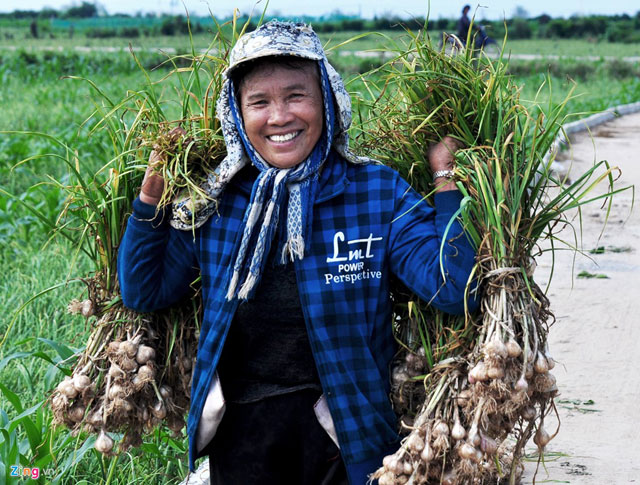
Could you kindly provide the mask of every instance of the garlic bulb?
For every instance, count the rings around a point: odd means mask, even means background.
[[[416,433],[412,433],[407,440],[407,447],[412,453],[417,454],[421,453],[424,448],[425,444],[423,439]]]
[[[112,384],[109,389],[108,394],[109,399],[113,400],[119,397],[121,397],[125,395],[125,391],[123,387],[121,385],[117,384]]]
[[[438,421],[437,421],[433,428],[433,434],[436,438],[437,437],[442,435],[447,436],[449,435],[449,428],[445,421],[440,420]]]
[[[62,382],[58,384],[57,389],[59,392],[69,399],[72,399],[76,397],[78,393],[77,389],[73,385],[71,378],[66,377]]]
[[[456,404],[461,407],[464,407],[467,403],[470,398],[471,398],[472,394],[470,389],[464,389],[458,393],[455,399],[456,399]]]
[[[549,371],[550,370],[552,370],[555,366],[555,360],[547,353],[545,353],[545,357],[547,361]]]
[[[120,344],[120,348],[119,350],[125,354],[125,355],[131,359],[135,359],[138,349],[138,345],[131,341],[128,340],[123,342]]]
[[[394,476],[392,472],[385,472],[378,480],[378,484],[381,485],[395,485],[395,480]]]
[[[426,443],[420,455],[421,460],[425,462],[426,463],[430,462],[435,458],[435,454],[433,450],[430,445]]]
[[[516,391],[526,392],[527,391],[529,386],[527,381],[524,376],[523,376],[519,378],[519,380],[515,383],[514,387]]]
[[[544,449],[545,447],[551,439],[549,435],[543,427],[539,427],[535,434],[533,439],[534,443],[538,446],[540,450]]]
[[[79,392],[83,392],[85,390],[91,385],[91,381],[89,377],[83,374],[75,374],[72,379],[74,388]]]
[[[52,397],[51,406],[54,411],[62,410],[66,408],[68,402],[67,397],[61,394],[59,394]]]
[[[92,425],[98,427],[102,425],[103,423],[103,412],[102,408],[99,408],[99,409],[89,414],[87,418],[87,422]]]
[[[541,374],[548,372],[549,368],[548,362],[544,356],[541,352],[538,352],[538,354],[534,364],[534,369],[536,373]]]
[[[109,369],[108,374],[109,376],[113,378],[117,378],[125,375],[125,373],[117,364],[113,363],[112,363]]]
[[[84,317],[87,318],[95,314],[95,309],[93,301],[91,299],[87,299],[82,302],[81,312]]]
[[[157,401],[151,409],[151,414],[152,412],[153,416],[159,419],[163,419],[166,417],[167,413],[166,407],[163,401]]]
[[[175,432],[177,432],[181,431],[184,427],[184,419],[178,417],[174,417],[168,421],[168,428]]]
[[[466,442],[459,447],[458,452],[459,456],[464,459],[469,459],[471,460],[475,458],[476,450],[476,448],[472,445]]]
[[[138,366],[137,362],[133,359],[131,358],[125,357],[121,359],[120,365],[121,369],[128,372],[132,372],[136,370]]]
[[[456,440],[463,440],[466,435],[466,430],[461,424],[459,420],[456,420],[453,427],[451,432],[451,436]]]
[[[493,379],[500,379],[504,378],[505,374],[504,368],[503,368],[499,366],[492,366],[487,369],[487,374],[488,378]]]
[[[114,446],[114,442],[104,430],[101,431],[94,444],[95,449],[101,453],[106,454],[110,453]]]
[[[407,371],[406,366],[400,366],[393,369],[391,379],[394,385],[398,386],[402,384],[407,381],[410,377]]]
[[[85,409],[83,406],[77,405],[69,409],[68,416],[71,420],[72,421],[78,423],[82,421],[84,417]]]
[[[480,447],[482,451],[488,455],[492,455],[496,453],[498,446],[496,441],[488,436],[482,433]]]
[[[468,379],[470,383],[486,381],[488,378],[486,365],[485,365],[484,361],[479,361],[473,368],[469,373]]]
[[[521,414],[524,419],[529,421],[535,418],[536,414],[536,409],[532,406],[526,406],[522,409]]]
[[[155,372],[154,369],[147,365],[142,365],[138,370],[137,375],[142,379],[146,381],[152,380],[155,376]]]
[[[520,346],[515,339],[511,339],[506,343],[507,355],[512,358],[517,358],[522,354],[522,350]]]
[[[140,365],[147,364],[151,360],[155,359],[156,352],[153,348],[145,345],[139,345],[136,355],[136,360]]]
[[[481,442],[481,438],[479,433],[478,430],[477,425],[473,424],[470,429],[468,435],[468,440],[471,444],[475,446],[479,446]]]
[[[485,344],[484,348],[484,352],[487,357],[496,359],[501,359],[507,357],[507,348],[503,341],[499,337],[495,336],[492,340]]]
[[[121,341],[116,340],[109,343],[107,347],[107,351],[110,355],[114,355],[118,353],[120,349]]]

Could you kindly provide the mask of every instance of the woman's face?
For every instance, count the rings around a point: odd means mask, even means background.
[[[323,101],[316,67],[311,65],[296,69],[274,64],[268,64],[258,68],[247,75],[241,82],[239,91],[240,97],[240,106],[246,133],[252,145],[263,158],[271,165],[280,168],[288,168],[296,166],[308,157],[321,135],[323,127]]]

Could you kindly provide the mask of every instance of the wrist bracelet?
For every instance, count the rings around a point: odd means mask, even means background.
[[[453,170],[440,170],[433,172],[432,178],[434,180],[438,178],[444,178],[451,179],[453,178],[455,174]]]

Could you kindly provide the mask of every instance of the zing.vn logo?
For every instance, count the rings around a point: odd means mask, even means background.
[[[37,480],[41,475],[41,469],[37,467],[10,466],[10,477],[20,477],[28,479]],[[54,470],[49,468],[50,469],[43,469],[42,471],[44,475],[49,476],[54,474]]]

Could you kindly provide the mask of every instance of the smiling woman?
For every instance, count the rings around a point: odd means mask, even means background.
[[[188,426],[191,469],[197,457],[209,455],[212,482],[223,485],[241,483],[325,485],[364,485],[388,453],[397,449],[399,436],[389,397],[389,364],[396,350],[391,323],[391,278],[398,278],[421,297],[446,312],[461,313],[476,306],[474,300],[465,303],[465,291],[476,257],[455,216],[462,198],[449,179],[457,143],[447,137],[430,151],[429,159],[436,183],[435,211],[396,172],[371,159],[354,155],[347,144],[352,108],[341,78],[328,62],[319,39],[308,25],[273,21],[241,37],[232,50],[217,108],[228,154],[201,188],[214,202],[179,199],[171,205],[169,218],[154,206],[162,193],[163,180],[148,174],[120,247],[119,272],[123,300],[127,306],[144,311],[170,305],[189,290],[189,284],[200,271],[205,311],[193,379]]]

